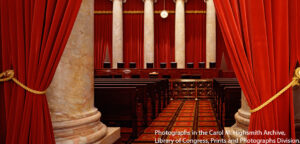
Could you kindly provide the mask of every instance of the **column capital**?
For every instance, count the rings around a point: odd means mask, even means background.
[[[157,0],[150,0],[150,1],[153,1],[153,3],[157,3]],[[147,1],[147,0],[142,0],[143,2]],[[148,0],[149,1],[149,0]]]
[[[121,2],[126,3],[126,0],[109,0],[113,2],[114,1],[123,1]]]
[[[174,3],[176,3],[176,1],[184,1],[186,4],[188,0],[173,0]]]

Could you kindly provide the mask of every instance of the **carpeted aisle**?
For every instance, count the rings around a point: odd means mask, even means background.
[[[145,129],[143,133],[136,139],[128,143],[144,144],[149,143],[171,143],[170,141],[168,142],[162,140],[180,140],[178,139],[185,140],[180,143],[185,143],[189,140],[198,140],[198,143],[205,143],[207,139],[208,141],[212,138],[216,139],[220,139],[222,137],[219,135],[214,135],[206,134],[204,133],[211,130],[218,131],[218,125],[216,121],[215,115],[210,101],[202,100],[198,101],[190,100],[174,100],[169,104],[151,124],[150,126]],[[181,132],[183,135],[177,135],[163,134],[164,131],[173,132]],[[198,134],[192,134],[192,130]],[[204,134],[201,134],[197,132],[203,132]],[[155,135],[155,131],[157,132]],[[199,140],[203,140],[202,142]]]

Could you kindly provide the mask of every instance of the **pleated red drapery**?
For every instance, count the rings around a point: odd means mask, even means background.
[[[185,55],[186,63],[192,62],[194,63],[194,67],[197,68],[198,66],[198,62],[205,62],[206,60],[206,14],[204,13],[186,13],[185,16],[185,46],[186,51]],[[201,0],[189,0],[185,5],[185,11],[195,12],[196,11],[205,11],[206,9],[206,4]]]
[[[139,68],[143,68],[144,54],[144,50],[143,52],[144,46],[144,14],[142,13],[127,13],[123,14],[123,57],[124,59],[125,67],[129,67],[129,63],[132,62],[136,62],[136,67]],[[124,11],[143,11],[144,9],[144,5],[143,1],[139,0],[129,0],[123,5]]]
[[[6,124],[5,120],[6,120],[5,108],[4,97],[3,88],[3,84],[0,83],[0,118],[1,116],[0,121],[0,143],[5,143],[6,129]],[[0,56],[2,56],[2,46],[1,29],[1,9],[0,11]],[[0,72],[4,71],[2,69],[2,58],[0,58]]]
[[[109,58],[109,62],[112,62],[112,13],[108,13],[104,14],[103,13],[101,14],[95,14],[94,19],[94,65],[95,69],[98,69],[103,68],[103,64],[106,59],[108,53]],[[112,11],[112,1],[108,0],[95,0],[95,11]]]
[[[294,70],[296,61],[289,58],[292,57],[299,57],[299,53],[295,54],[289,52],[299,50],[299,45],[296,44],[299,40],[299,33],[294,33],[296,25],[288,26],[295,21],[299,21],[299,17],[292,17],[297,20],[292,20],[290,15],[294,15],[292,12],[298,0],[283,1],[281,0],[264,1],[258,0],[214,0],[218,18],[222,31],[226,45],[227,50],[230,57],[233,68],[247,99],[249,106],[253,109],[262,104],[289,83],[292,79],[292,74]],[[277,99],[262,109],[251,114],[249,131],[259,130],[262,131],[267,130],[284,131],[286,135],[249,135],[247,139],[251,139],[288,138],[294,137],[294,132],[293,105],[291,92],[286,92]],[[292,37],[288,36],[295,35]]]
[[[24,84],[30,88],[41,91],[45,90],[49,85],[53,77],[61,56],[70,34],[82,0],[63,1],[53,0],[49,1],[39,0],[32,0],[30,1],[1,1],[0,7],[1,13],[1,48],[2,70],[14,69],[15,73],[15,77]],[[1,143],[31,143],[37,144],[50,143],[55,143],[51,121],[46,96],[34,94],[27,91],[10,81],[2,83],[0,85],[4,85],[4,90],[0,91],[1,95],[4,100],[5,114],[6,119],[4,123],[6,126],[5,136],[6,142],[2,139]],[[2,111],[3,105],[0,106]]]
[[[217,22],[216,29],[216,68],[218,68],[224,71],[230,71],[232,72],[233,70],[228,53],[226,49],[226,47],[221,30],[219,24],[218,20]],[[225,69],[222,64],[225,63],[226,65]]]
[[[170,62],[175,62],[175,13],[174,15],[175,7],[175,3],[171,0],[165,0],[165,9],[169,11],[173,11],[173,13],[169,13],[168,17],[165,19],[161,18],[159,13],[155,13],[154,18],[154,37],[155,45],[155,67],[158,68],[160,67],[160,63],[163,62],[167,63],[167,68],[170,68]],[[164,2],[163,0],[159,0],[154,6],[154,10],[159,12],[164,9]]]
[[[290,76],[291,78],[294,74],[293,69],[294,71],[294,67],[299,66],[300,66],[300,42],[299,44],[300,36],[300,30],[299,26],[300,22],[300,2],[296,0],[293,0],[289,1],[289,30],[290,54]],[[295,128],[294,130],[295,125],[294,116],[294,105],[292,104],[290,105],[291,113],[291,123],[292,137],[294,138],[296,134],[295,132],[294,134]],[[293,95],[293,91],[291,89],[290,91],[290,95]],[[290,99],[291,102],[293,102],[293,96],[291,96]]]
[[[291,55],[291,61],[297,61],[297,59],[300,65],[300,41],[299,43],[300,35],[300,27],[299,29],[300,22],[300,2],[296,0],[292,0],[294,1],[290,1],[289,6],[289,17],[290,37]]]

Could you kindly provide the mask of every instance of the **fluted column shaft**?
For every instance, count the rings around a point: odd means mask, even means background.
[[[146,63],[154,63],[154,0],[144,0],[144,68],[147,68]]]
[[[100,122],[101,113],[94,106],[94,26],[94,0],[83,0],[75,22],[68,41],[58,66],[51,84],[46,93],[54,132],[55,139],[56,143],[92,143],[99,142],[106,134],[107,128],[104,124]]]
[[[185,11],[184,6],[185,0],[175,0],[176,2],[175,22],[175,60],[177,63],[178,68],[185,68]]]
[[[213,0],[205,0],[206,2],[207,9],[206,12],[206,68],[209,68],[209,63],[212,62],[216,62],[216,13],[214,4]]]
[[[113,38],[112,39],[113,59],[112,66],[113,68],[117,68],[117,63],[119,62],[123,62],[123,11],[122,7],[123,3],[123,0],[112,0],[113,2],[113,30],[112,34]]]

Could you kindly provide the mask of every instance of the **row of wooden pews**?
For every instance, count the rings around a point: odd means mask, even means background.
[[[100,110],[102,114],[101,121],[110,126],[116,126],[123,127],[132,128],[132,138],[137,138],[144,128],[148,126],[158,115],[164,107],[166,107],[170,100],[168,89],[169,85],[168,79],[157,79],[145,78],[139,79],[131,78],[127,79],[119,78],[95,78],[94,86],[95,92],[95,106]]]
[[[213,88],[216,96],[215,98],[216,104],[215,108],[216,114],[218,120],[219,126],[223,129],[224,127],[231,126],[235,123],[234,115],[238,110],[241,106],[241,89],[239,84],[236,78],[215,78],[213,81]]]
[[[294,106],[294,112],[295,128],[296,138],[299,139],[300,139],[300,105],[298,105],[300,102],[300,88],[298,87],[294,87],[293,90]]]

